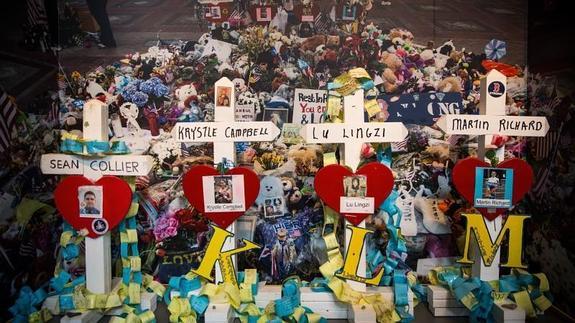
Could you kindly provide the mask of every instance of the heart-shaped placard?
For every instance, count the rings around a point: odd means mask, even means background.
[[[209,176],[217,176],[222,175],[219,171],[212,167],[204,165],[193,166],[184,176],[183,181],[183,187],[184,193],[191,205],[193,206],[201,213],[220,227],[225,229],[239,217],[245,213],[245,210],[241,211],[211,212],[206,212],[206,204],[204,198],[204,191],[211,188],[204,187],[204,177]],[[252,206],[258,195],[260,182],[257,174],[248,168],[241,167],[237,167],[228,171],[225,175],[242,175],[244,184],[244,203],[246,209]]]
[[[105,176],[94,182],[87,178],[82,176],[68,176],[59,183],[54,193],[54,197],[56,206],[66,221],[77,230],[87,229],[89,238],[96,238],[115,228],[127,214],[130,208],[132,201],[132,191],[129,185],[124,181],[119,178],[112,176]],[[82,190],[90,191],[90,188],[79,188],[84,186],[95,187],[91,191],[95,192],[96,205],[101,207],[96,214],[89,214],[86,216],[81,216],[81,208],[80,199]]]
[[[452,174],[452,179],[455,187],[460,194],[469,202],[473,204],[475,193],[475,176],[477,167],[492,167],[489,163],[485,162],[473,157],[469,157],[458,162],[454,167]],[[513,205],[520,201],[523,197],[531,188],[533,181],[533,171],[529,164],[521,159],[513,158],[500,163],[495,167],[505,169],[513,169],[513,182],[512,203]],[[504,212],[507,208],[498,208],[494,209],[482,208],[477,208],[480,213],[486,218],[491,221]]]
[[[320,169],[317,173],[314,182],[315,189],[318,195],[325,204],[339,213],[340,213],[340,198],[344,196],[344,177],[359,175],[364,175],[367,179],[367,185],[366,197],[372,197],[374,200],[374,207],[377,209],[390,193],[393,187],[393,176],[390,169],[381,163],[373,162],[365,165],[360,168],[354,173],[347,168],[338,164],[329,165]],[[369,214],[361,213],[347,213],[342,215],[351,223],[358,226]]]

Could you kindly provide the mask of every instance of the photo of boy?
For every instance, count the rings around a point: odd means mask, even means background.
[[[486,189],[484,198],[499,199],[503,198],[504,192],[502,183],[505,179],[505,171],[490,170],[486,169],[484,172],[484,177],[485,185]],[[499,171],[502,174],[498,174]]]
[[[227,204],[232,203],[233,199],[232,182],[232,176],[218,176],[214,178],[214,202],[217,204]]]
[[[475,173],[475,182],[474,205],[475,207],[498,208],[506,208],[511,207],[511,202],[513,194],[513,169],[486,168],[482,167],[477,167]]]
[[[366,185],[367,180],[365,176],[358,175],[360,176],[350,176],[344,177],[344,193],[346,197],[365,197],[367,189],[367,183]]]

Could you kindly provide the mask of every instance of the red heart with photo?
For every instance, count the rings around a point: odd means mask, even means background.
[[[469,157],[456,163],[453,170],[452,175],[453,184],[457,190],[469,203],[474,204],[476,176],[476,167],[491,167],[489,163],[485,162],[473,157]],[[533,183],[533,172],[531,166],[523,160],[516,158],[503,161],[494,168],[509,169],[513,169],[513,179],[512,206],[521,200],[526,193],[530,190]],[[481,208],[475,208],[486,218],[491,221],[508,209],[506,208]]]
[[[82,176],[68,176],[59,183],[54,193],[54,197],[56,206],[64,218],[71,226],[77,230],[88,229],[88,237],[92,238],[96,238],[115,228],[124,218],[127,214],[132,203],[132,191],[129,185],[124,181],[117,177],[111,176],[105,176],[94,182],[87,178]]]
[[[340,213],[340,199],[346,195],[346,189],[344,183],[344,178],[349,177],[366,176],[366,188],[365,197],[372,197],[374,200],[374,209],[378,208],[391,192],[394,182],[391,170],[386,166],[380,163],[374,162],[365,165],[360,168],[354,173],[348,168],[341,165],[333,164],[322,168],[317,172],[314,183],[315,190],[322,201],[331,208]],[[363,213],[346,213],[342,215],[351,223],[358,226],[369,214]]]
[[[243,167],[237,167],[229,170],[224,175],[211,166],[200,165],[192,167],[184,176],[183,181],[183,187],[184,193],[190,204],[206,217],[216,224],[220,227],[225,229],[239,217],[245,213],[245,210],[252,206],[258,196],[260,183],[257,174],[250,169]],[[243,179],[243,187],[239,187],[241,182],[240,178]],[[240,204],[243,204],[243,208],[239,209]],[[233,177],[238,174],[241,177]],[[243,191],[243,199],[240,198]]]

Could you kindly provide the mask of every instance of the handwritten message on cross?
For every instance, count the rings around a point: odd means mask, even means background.
[[[235,142],[248,142],[273,141],[281,132],[279,128],[273,123],[269,121],[249,122],[236,122],[234,110],[235,102],[235,91],[234,84],[228,78],[224,77],[215,83],[214,103],[215,107],[215,122],[201,122],[177,123],[172,131],[172,135],[177,142],[188,143],[201,143],[212,142],[214,154],[213,159],[215,164],[221,162],[225,159],[234,163],[236,158]],[[235,248],[235,239],[227,239],[222,251],[230,250]],[[221,269],[217,262],[216,277],[216,283],[222,281]],[[235,223],[232,223],[226,230],[235,234]],[[234,257],[234,265],[237,264]]]
[[[364,90],[358,90],[352,95],[344,97],[344,123],[307,124],[302,127],[301,134],[304,139],[307,143],[327,144],[328,143],[344,143],[343,164],[351,168],[354,173],[357,169],[361,160],[361,148],[364,143],[373,143],[396,142],[402,141],[409,134],[407,129],[401,122],[376,122],[368,123],[364,122]],[[366,261],[365,259],[366,251],[364,246],[360,263],[357,271],[357,275],[365,277],[366,269]],[[347,282],[357,290],[366,290],[365,284],[353,281]],[[346,249],[349,247],[350,235],[346,235]],[[361,221],[360,227],[365,227],[365,221]]]
[[[57,175],[82,175],[90,180],[95,181],[105,175],[124,176],[146,176],[153,167],[153,158],[149,156],[138,156],[128,155],[108,156],[104,157],[60,154],[46,154],[41,156],[41,169],[44,174]],[[97,238],[85,237],[86,257],[86,288],[93,293],[106,294],[110,292],[112,287],[111,266],[112,268],[111,255],[110,231]],[[91,141],[108,142],[108,106],[100,101],[96,100],[88,100],[84,106],[83,111],[83,141]]]
[[[484,160],[487,147],[487,143],[491,143],[492,135],[502,135],[526,137],[544,137],[550,129],[546,117],[507,116],[505,108],[507,78],[496,70],[492,70],[482,79],[480,84],[481,88],[480,115],[443,115],[437,122],[438,127],[450,135],[479,135],[477,158]],[[473,277],[478,277],[482,280],[489,281],[499,279],[500,250],[496,253],[493,263],[488,268],[481,260],[481,256],[476,242],[472,243],[475,261],[472,268]],[[495,241],[502,228],[502,217],[498,216],[487,225],[491,240]],[[496,156],[500,161],[504,161],[504,146],[497,149]]]

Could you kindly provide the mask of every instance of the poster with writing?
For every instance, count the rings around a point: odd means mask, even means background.
[[[244,122],[254,121],[255,119],[255,115],[256,113],[254,104],[251,103],[247,104],[242,104],[236,103],[235,106],[235,121]]]
[[[317,123],[321,123],[325,120],[323,115],[326,110],[328,94],[326,90],[302,89],[295,89],[294,96],[294,106],[292,123],[297,124]]]
[[[398,95],[382,95],[377,99],[385,101],[389,115],[387,121],[409,123],[432,126],[441,115],[452,114],[461,114],[463,109],[462,96],[458,93],[421,93]]]

